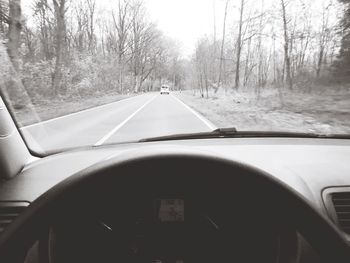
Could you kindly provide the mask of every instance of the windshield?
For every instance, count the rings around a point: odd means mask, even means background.
[[[114,143],[135,142],[146,138],[186,133],[209,132],[219,128],[234,127],[239,131],[265,131],[298,132],[321,134],[348,134],[350,130],[350,0],[344,0],[118,0],[0,0],[0,90],[28,146],[35,151],[47,152],[82,146],[97,146]]]

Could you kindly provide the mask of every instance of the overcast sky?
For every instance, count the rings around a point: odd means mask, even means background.
[[[184,53],[188,54],[192,52],[198,38],[206,34],[209,35],[213,34],[214,28],[214,1],[212,0],[146,0],[151,19],[156,21],[160,29],[167,35],[178,40],[182,43]],[[216,0],[215,6],[215,10],[219,10],[224,1]],[[218,20],[217,24],[221,24]],[[218,16],[217,19],[220,20]]]

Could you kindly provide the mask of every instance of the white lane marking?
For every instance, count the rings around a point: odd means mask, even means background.
[[[181,104],[185,107],[198,118],[211,129],[214,130],[218,128],[212,123],[208,120],[206,119],[201,115],[193,109],[187,105],[179,99],[173,95],[171,93],[171,96],[175,99]]]
[[[106,104],[90,108],[72,113],[58,117],[50,119],[36,123],[30,125],[24,126],[19,129],[23,130],[22,129],[24,130],[31,127],[48,123],[54,121],[67,117],[79,114],[102,108],[115,104],[129,100],[143,95],[137,95],[139,96],[134,96],[124,99],[118,100],[120,101],[113,102]]]
[[[120,123],[115,127],[108,133],[97,142],[93,145],[95,146],[98,146],[102,144],[107,140],[118,130],[123,126],[132,118],[140,111],[145,107],[159,95],[157,95],[153,97],[145,103],[139,108],[125,119],[124,121]]]

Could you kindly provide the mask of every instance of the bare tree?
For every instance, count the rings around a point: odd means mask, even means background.
[[[322,4],[321,23],[321,28],[318,34],[318,45],[319,47],[318,52],[318,56],[316,68],[316,75],[318,79],[320,76],[321,71],[327,47],[328,47],[330,42],[332,38],[332,28],[329,21],[330,11],[332,5],[331,1],[327,6],[323,0]]]
[[[53,12],[47,1],[48,0],[37,0],[33,5],[34,17],[36,20],[37,27],[39,31],[39,35],[38,37],[40,41],[40,45],[41,57],[49,61],[53,56],[53,32],[54,22],[52,16]]]
[[[62,76],[62,72],[63,60],[65,52],[66,24],[65,26],[66,0],[53,0],[54,9],[56,24],[56,56],[55,67],[53,75],[53,81],[52,81],[54,92],[58,92],[60,87]]]
[[[195,59],[197,70],[197,75],[202,97],[204,97],[204,91],[205,91],[207,99],[209,96],[209,88],[210,84],[209,77],[209,68],[212,63],[210,54],[211,54],[212,47],[211,47],[207,38],[201,38],[197,43],[195,53]]]
[[[145,79],[150,76],[151,72],[155,69],[156,61],[160,56],[162,52],[162,47],[159,45],[160,41],[161,34],[154,24],[147,21],[145,14],[145,10],[142,2],[135,2],[131,8],[132,12],[131,19],[131,25],[130,29],[131,33],[130,40],[131,58],[133,77],[134,84],[133,84],[135,92],[139,92]]]
[[[243,86],[247,86],[249,79],[253,71],[253,70],[256,66],[256,65],[255,61],[251,61],[253,60],[251,52],[252,40],[252,38],[249,38],[248,41],[247,45],[247,49],[245,61],[244,75],[243,80]]]
[[[77,3],[74,9],[76,24],[76,29],[72,36],[73,41],[76,48],[79,52],[83,52],[85,47],[86,42],[88,42],[90,49],[90,38],[89,41],[86,41],[86,36],[85,32],[89,33],[89,29],[88,23],[89,23],[88,19],[88,15],[86,9],[86,8],[81,1]]]
[[[19,0],[10,0],[9,3],[8,30],[7,36],[8,40],[8,44],[7,47],[9,56],[13,64],[15,69],[18,70],[19,64],[19,56],[18,51],[20,44],[20,36],[22,28],[21,17],[21,1]]]
[[[236,48],[236,57],[235,76],[235,86],[234,84],[235,89],[238,89],[240,84],[240,64],[242,45],[242,37],[243,17],[245,4],[245,0],[241,0],[240,9],[240,14],[238,28],[238,32]]]
[[[28,61],[34,59],[35,55],[35,43],[36,45],[35,35],[34,33],[28,26],[24,25],[23,28],[23,37],[24,43],[26,47],[25,54],[24,58]]]
[[[119,74],[119,88],[122,93],[123,91],[124,74],[124,70],[125,56],[127,51],[128,45],[129,30],[131,26],[131,23],[129,19],[128,15],[130,11],[130,3],[126,0],[119,0],[118,5],[118,11],[116,15],[112,10],[112,15],[115,28],[117,32],[117,50]]]
[[[89,49],[93,54],[94,50],[94,42],[95,38],[94,31],[95,13],[96,5],[96,0],[87,0],[88,14],[88,26],[86,27],[87,31],[88,39],[88,45]]]
[[[146,25],[142,19],[143,15],[143,6],[141,2],[135,2],[132,7],[131,30],[132,34],[131,41],[132,63],[133,77],[133,82],[134,90],[137,92],[140,86],[139,76],[140,72],[141,64],[141,47],[142,35]]]
[[[288,34],[288,23],[286,11],[286,4],[285,0],[280,0],[281,6],[282,19],[283,23],[284,43],[284,61],[285,59],[284,65],[285,63],[286,79],[289,90],[293,88],[293,82],[291,76],[291,65],[289,52],[289,48],[290,42]]]
[[[223,28],[222,38],[221,42],[220,55],[219,70],[219,74],[217,86],[219,87],[221,85],[222,79],[223,74],[222,73],[223,64],[224,56],[223,58],[224,52],[225,39],[226,31],[226,24],[228,5],[230,0],[226,0],[225,7],[224,15]],[[216,93],[218,89],[216,89],[215,91]]]

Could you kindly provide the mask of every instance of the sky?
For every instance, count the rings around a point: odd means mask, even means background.
[[[146,0],[149,13],[151,18],[157,23],[159,28],[168,36],[177,40],[181,43],[184,54],[188,55],[193,52],[197,39],[204,35],[212,35],[214,30],[214,7],[213,0],[167,0]],[[221,6],[223,2],[217,0],[215,4],[215,10],[219,10],[218,6]],[[216,24],[220,24],[218,20]]]

